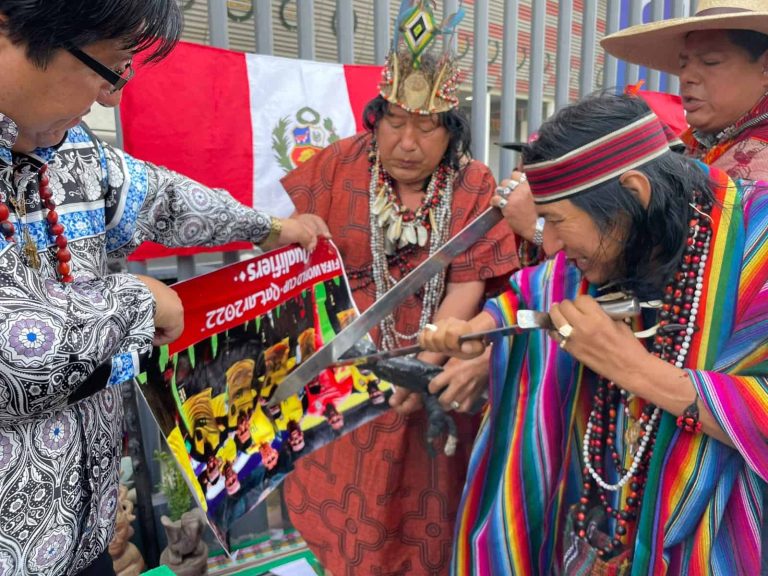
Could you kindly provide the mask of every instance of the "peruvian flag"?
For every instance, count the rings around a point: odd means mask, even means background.
[[[224,188],[241,202],[277,216],[288,216],[294,208],[278,181],[283,175],[335,140],[351,135],[362,129],[362,112],[367,102],[377,95],[381,69],[377,66],[354,66],[243,53],[183,42],[161,63],[140,66],[135,78],[126,86],[120,109],[125,151],[133,156],[172,169],[211,187]],[[152,243],[145,243],[130,258],[136,260],[173,255],[189,255],[199,252],[250,247],[246,243],[211,249],[167,249]]]

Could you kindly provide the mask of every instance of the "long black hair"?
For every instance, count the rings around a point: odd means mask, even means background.
[[[469,121],[464,113],[457,107],[448,111],[436,114],[438,125],[444,127],[449,135],[449,142],[448,147],[442,160],[449,166],[457,170],[462,166],[462,160],[471,158],[471,133]],[[369,132],[374,133],[379,123],[389,110],[390,103],[380,95],[368,102],[363,112],[363,125]]]
[[[643,297],[656,297],[680,265],[688,234],[694,190],[699,192],[706,201],[713,202],[713,192],[708,176],[693,160],[670,151],[636,169],[650,179],[651,196],[648,208],[644,207],[634,193],[620,184],[618,177],[587,191],[569,198],[576,207],[586,212],[595,223],[603,238],[611,236],[622,242],[622,260],[614,282],[621,288],[632,291]],[[538,140],[524,147],[522,152],[524,164],[531,164],[554,159],[627,125],[648,114],[650,110],[642,99],[634,96],[598,93],[562,110],[540,127]]]
[[[45,0],[0,0],[0,28],[14,44],[25,46],[28,58],[40,68],[45,68],[55,51],[72,47],[79,48],[104,40],[120,40],[124,48],[138,52],[150,48],[149,61],[162,59],[171,51],[179,39],[182,31],[182,15],[176,0]]]

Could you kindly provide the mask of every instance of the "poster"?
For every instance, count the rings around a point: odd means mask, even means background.
[[[175,343],[155,349],[139,386],[198,503],[205,512],[213,531],[225,547],[228,528],[267,496],[293,468],[297,460],[387,410],[392,387],[368,371],[351,366],[326,370],[300,392],[272,408],[266,404],[287,374],[358,315],[351,296],[338,252],[332,242],[322,239],[312,254],[297,246],[279,249],[173,286],[185,306],[185,330]]]

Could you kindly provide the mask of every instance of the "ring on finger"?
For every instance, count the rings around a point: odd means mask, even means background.
[[[429,323],[428,323],[424,325],[424,329],[431,332],[436,332],[438,331],[438,327],[436,325]]]
[[[567,338],[562,338],[559,342],[559,348],[565,350],[568,340]]]
[[[563,340],[567,340],[571,336],[573,332],[573,328],[574,327],[567,323],[557,328],[557,332],[562,336]]]
[[[509,187],[505,186],[500,186],[496,188],[496,194],[498,195],[502,198],[506,198],[511,194],[511,190]]]
[[[450,403],[450,406],[451,410],[455,411],[459,409],[461,405],[458,401],[454,400]]]

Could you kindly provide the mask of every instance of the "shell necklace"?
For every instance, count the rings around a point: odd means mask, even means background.
[[[446,241],[450,232],[450,221],[453,190],[454,170],[441,164],[433,174],[421,206],[414,212],[403,207],[394,191],[391,179],[382,166],[374,142],[370,153],[371,173],[369,196],[372,266],[372,275],[376,290],[376,300],[380,298],[399,281],[391,276],[388,256],[409,245],[429,246],[429,256],[435,253]],[[418,331],[413,334],[404,334],[397,331],[395,317],[391,313],[380,322],[381,335],[381,345],[385,350],[402,346],[401,341],[413,341],[426,323],[430,322],[442,299],[445,286],[445,270],[434,276],[425,284],[421,298],[422,304]]]
[[[421,205],[414,211],[404,206],[394,189],[392,179],[383,168],[377,153],[375,160],[376,177],[372,172],[372,182],[376,182],[377,189],[370,213],[376,217],[376,224],[387,231],[384,236],[384,249],[386,254],[390,256],[410,243],[423,248],[427,243],[430,230],[436,228],[436,210],[446,192],[448,182],[452,182],[453,176],[452,170],[441,163],[432,175]]]

